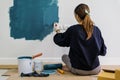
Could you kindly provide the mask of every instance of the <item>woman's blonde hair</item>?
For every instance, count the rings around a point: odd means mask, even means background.
[[[89,39],[92,35],[93,31],[93,24],[94,24],[90,17],[90,10],[88,6],[89,5],[83,4],[79,4],[75,9],[74,13],[76,14],[74,15],[77,15],[79,19],[78,22],[81,23],[82,21],[82,24],[87,34],[87,38],[85,39]]]

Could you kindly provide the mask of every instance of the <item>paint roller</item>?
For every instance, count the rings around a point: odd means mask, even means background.
[[[43,66],[44,70],[56,70],[59,69],[57,68],[62,69],[62,64],[60,63],[56,63],[58,64],[47,64]]]

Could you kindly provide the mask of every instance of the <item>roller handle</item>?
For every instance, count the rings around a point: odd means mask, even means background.
[[[62,74],[64,74],[64,70],[58,68],[57,71],[58,72]]]
[[[42,53],[38,53],[38,54],[32,56],[32,60],[33,59],[37,57],[42,56]]]

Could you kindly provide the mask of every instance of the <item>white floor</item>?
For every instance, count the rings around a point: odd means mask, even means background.
[[[7,80],[8,77],[6,76],[2,76],[2,74],[3,74],[8,70],[0,69],[0,80]]]

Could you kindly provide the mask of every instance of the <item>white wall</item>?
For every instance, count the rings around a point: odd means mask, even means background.
[[[104,39],[108,49],[107,54],[105,57],[100,57],[101,63],[104,64],[120,64],[120,62],[118,62],[120,57],[120,51],[119,47],[120,43],[120,36],[119,38],[120,30],[119,32],[120,26],[119,22],[120,16],[120,0],[68,0],[59,0],[59,13],[60,23],[63,24],[71,25],[75,23],[76,23],[73,13],[75,6],[82,2],[88,4],[91,10],[91,16],[96,25],[101,29]],[[52,60],[50,61],[59,61],[62,54],[67,53],[68,53],[68,48],[61,48],[54,44],[53,40],[54,32],[47,36],[43,41],[36,40],[32,41],[34,40],[15,39],[11,38],[10,35],[9,16],[8,11],[9,13],[9,7],[13,5],[13,0],[0,0],[0,40],[0,64],[15,64],[17,61],[17,57],[23,55],[28,55],[30,56],[34,54],[39,52],[43,52],[43,56],[39,59],[46,61]]]

